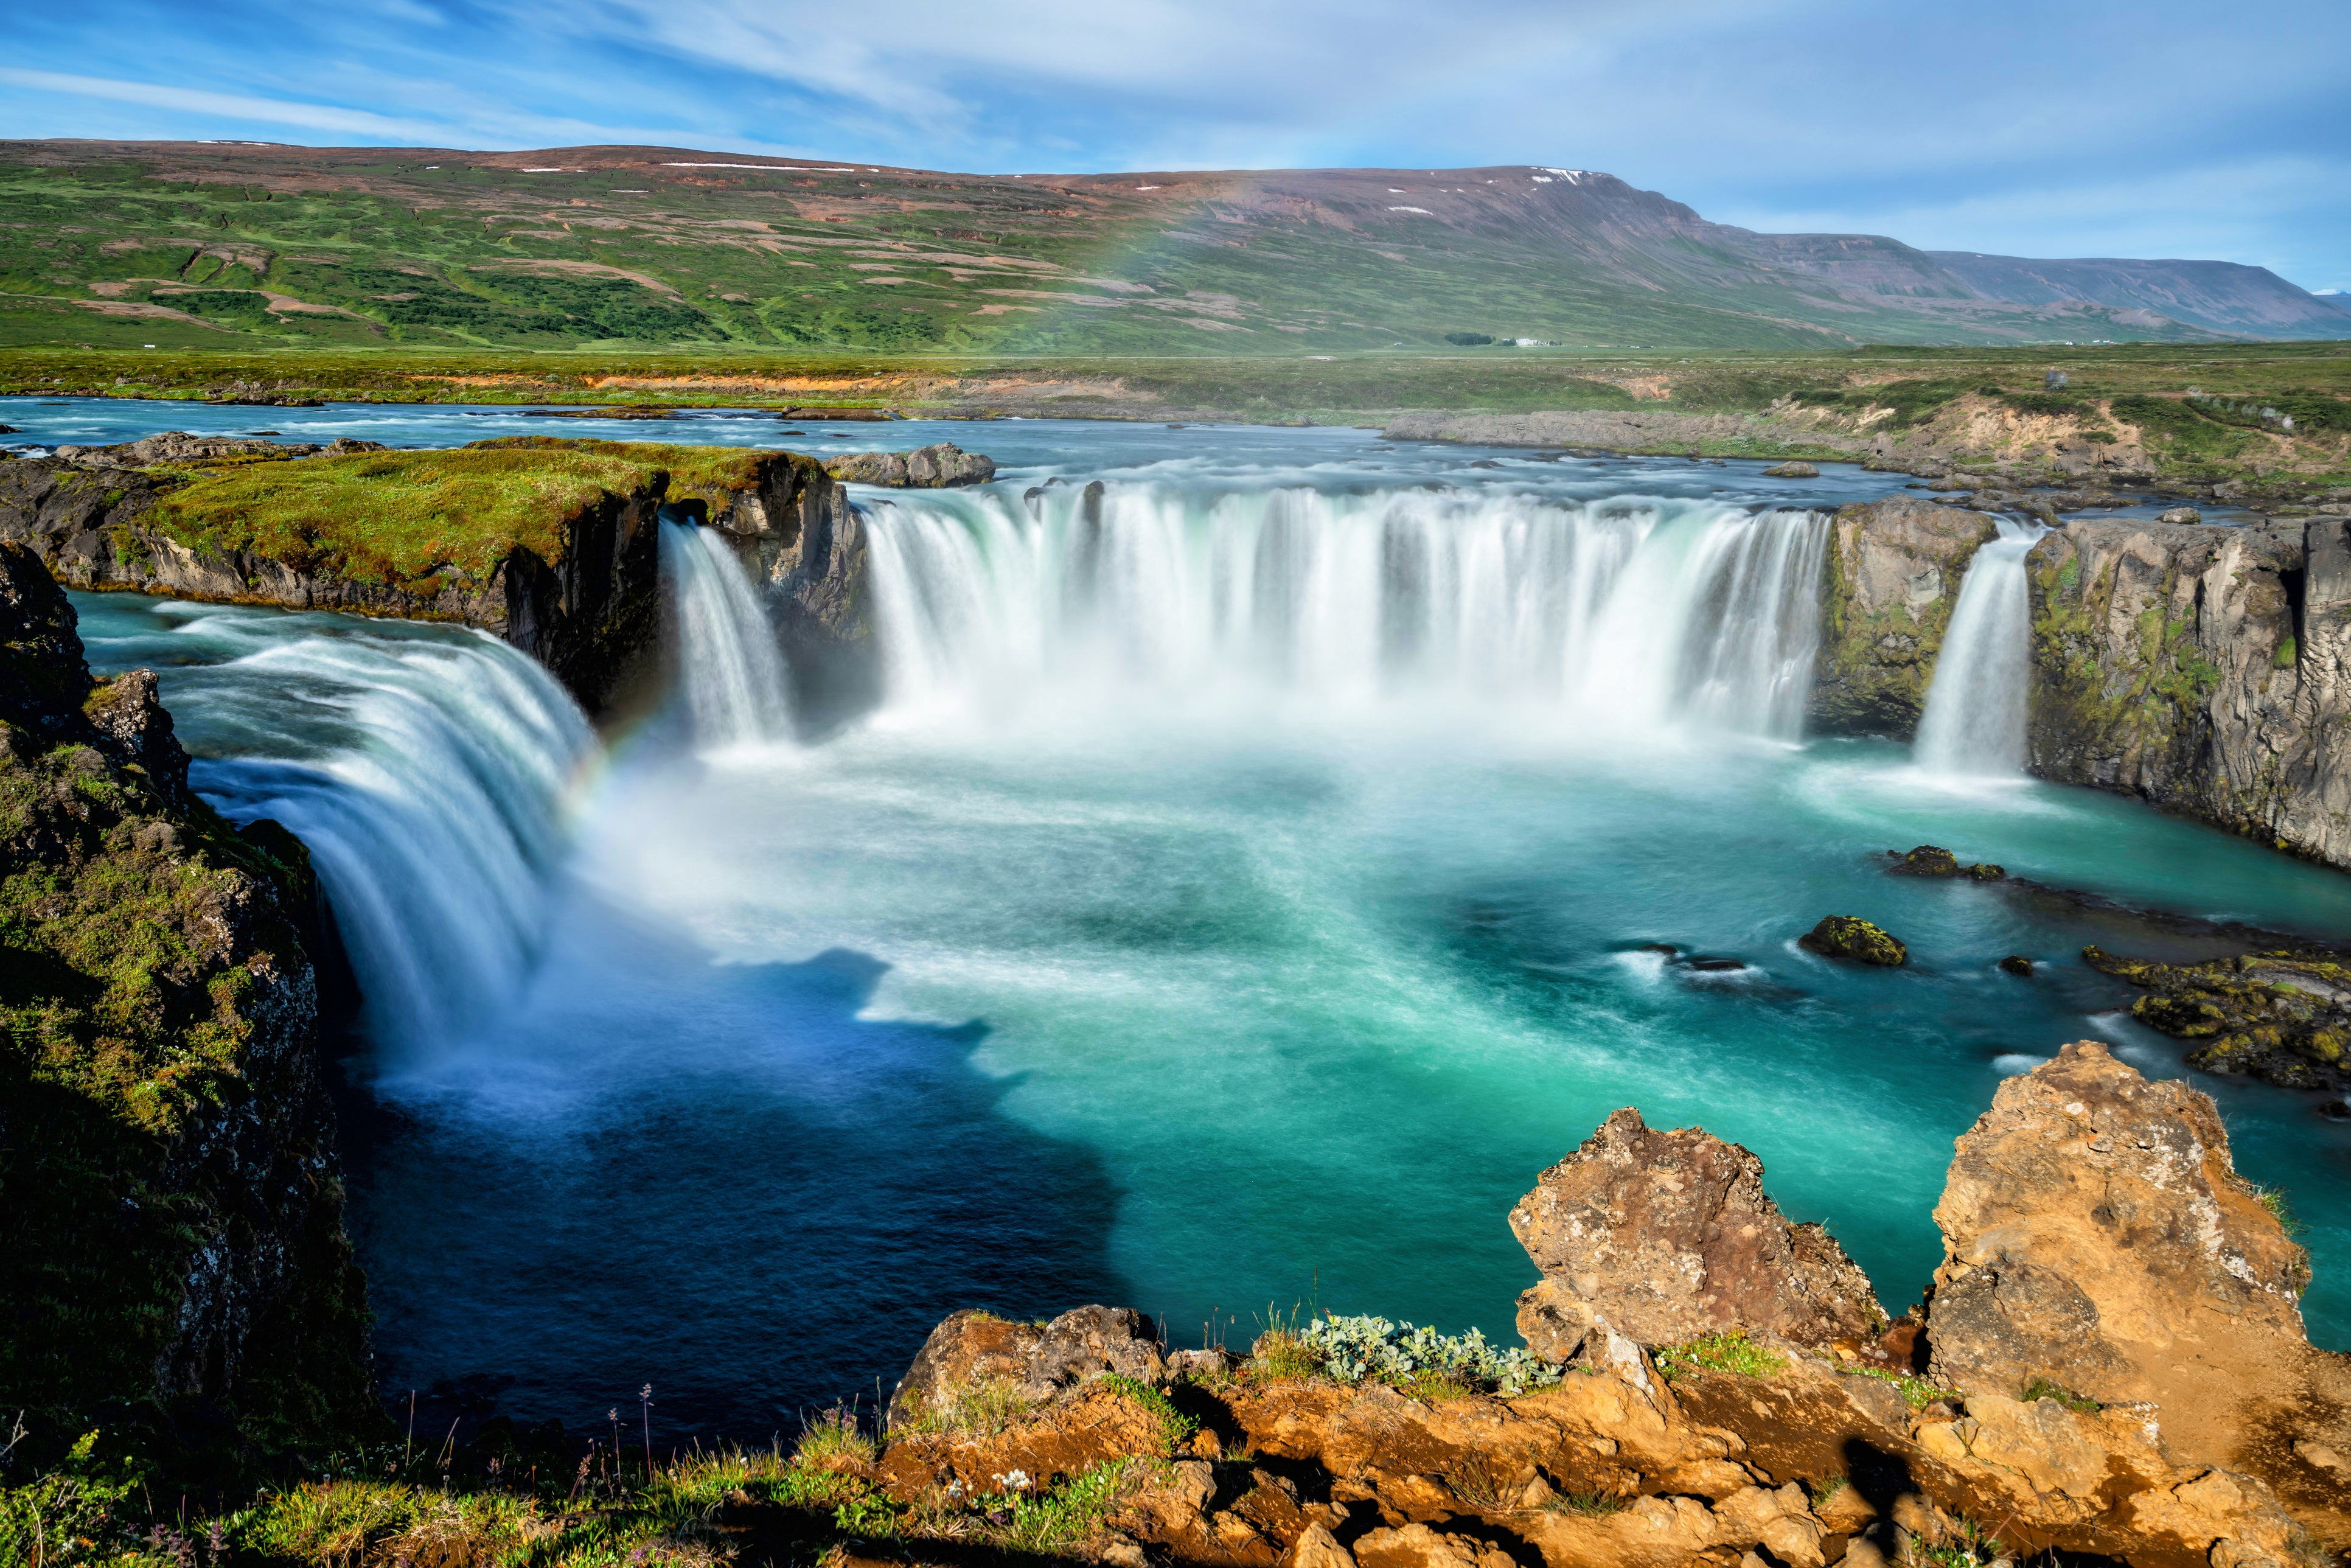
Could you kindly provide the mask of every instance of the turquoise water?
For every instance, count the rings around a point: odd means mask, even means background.
[[[1879,481],[1841,470],[1814,490],[1761,480],[1750,465],[1552,464],[1389,447],[1356,432],[1189,433],[1035,426],[1026,466],[992,496],[896,502],[873,515],[904,576],[883,636],[900,654],[885,709],[828,742],[692,753],[664,724],[619,737],[550,797],[562,851],[531,877],[526,977],[460,1028],[380,1028],[349,1061],[350,1183],[386,1388],[586,1425],[649,1380],[671,1432],[764,1437],[814,1404],[893,1379],[938,1315],[967,1304],[1031,1315],[1104,1298],[1164,1316],[1173,1338],[1308,1301],[1506,1335],[1531,1270],[1504,1223],[1510,1202],[1619,1104],[1747,1144],[1792,1216],[1826,1221],[1896,1310],[1915,1300],[1940,1254],[1930,1216],[1952,1149],[2001,1080],[2077,1038],[2105,1039],[2147,1072],[2179,1075],[2180,1049],[2118,1015],[2133,993],[2078,963],[2085,941],[2138,952],[2194,949],[2144,922],[2035,897],[2029,888],[1887,878],[1877,852],[1931,841],[2029,878],[2156,910],[2351,935],[2351,880],[2091,790],[1927,776],[1889,744],[1775,738],[1766,684],[1720,685],[1724,651],[1782,650],[1805,629],[1686,573],[1673,615],[1609,619],[1607,583],[1665,583],[1756,503],[1827,504]],[[489,655],[463,633],[78,595],[97,664],[157,664],[216,797],[262,764],[337,765],[364,740],[363,686],[321,685],[319,639],[423,641],[452,650],[448,712],[512,729],[477,699]],[[2320,1344],[2351,1345],[2351,1130],[2315,1115],[2316,1097],[2198,1076],[2227,1113],[2241,1170],[2292,1195],[2319,1270],[2304,1307]],[[1138,548],[1073,610],[1066,510],[1024,531],[1019,489],[1050,473],[1111,480],[1110,529]],[[1357,529],[1395,540],[1492,542],[1500,555],[1414,556],[1460,598],[1421,585],[1372,622],[1338,614],[1361,598]],[[1867,972],[1814,959],[1792,939],[1831,912],[1875,918],[1911,945],[1907,969]],[[1347,648],[1394,648],[1404,604],[1419,664],[1324,678]],[[1783,518],[1746,536],[1801,562],[1804,528]],[[1699,972],[1642,949],[1656,942],[1748,967]],[[2044,961],[2031,981],[1993,968],[2010,952]],[[1523,680],[1484,679],[1510,649]],[[1648,668],[1669,653],[1686,691]]]

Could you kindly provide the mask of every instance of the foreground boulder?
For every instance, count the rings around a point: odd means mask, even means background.
[[[1907,946],[1874,924],[1857,917],[1832,915],[1823,918],[1813,930],[1798,939],[1801,946],[1816,954],[1878,967],[1899,967],[1907,963]]]
[[[1033,1404],[1092,1377],[1110,1373],[1139,1380],[1155,1379],[1165,1372],[1155,1324],[1134,1310],[1095,1305],[1077,1308],[1045,1322],[1018,1322],[978,1310],[954,1312],[933,1331],[895,1391],[890,1408],[892,1424],[909,1421],[972,1389],[997,1388],[1008,1399]]]
[[[993,460],[982,455],[965,453],[951,443],[939,443],[906,453],[871,451],[841,455],[826,459],[825,469],[837,481],[892,487],[936,488],[963,486],[990,482],[996,473]]]
[[[1651,1130],[1630,1106],[1615,1113],[1570,1156],[1546,1171],[1510,1214],[1512,1231],[1545,1278],[1521,1296],[1518,1323],[1531,1348],[1551,1359],[1569,1359],[1587,1345],[1598,1352],[1611,1332],[1646,1345],[1672,1343],[1742,1326],[1810,1345],[1871,1341],[1886,1320],[1866,1279],[1819,1224],[1792,1224],[1761,1188],[1762,1164],[1751,1152],[1696,1129]]]
[[[1992,1106],[1959,1141],[1945,1193],[1935,1211],[1948,1253],[1935,1278],[1927,1323],[1933,1378],[1966,1395],[1970,1412],[1991,1398],[2146,1407],[2173,1460],[2231,1467],[2264,1481],[2306,1524],[2351,1545],[2351,1359],[2310,1346],[2296,1301],[2310,1277],[2306,1253],[2288,1238],[2261,1190],[2234,1173],[2224,1127],[2210,1097],[2179,1082],[2149,1082],[2095,1042],[2084,1042],[1999,1089]]]

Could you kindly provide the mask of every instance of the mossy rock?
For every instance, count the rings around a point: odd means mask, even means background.
[[[1823,918],[1813,929],[1799,939],[1799,946],[1816,954],[1878,967],[1900,967],[1907,963],[1907,946],[1873,923],[1854,916],[1834,915]]]
[[[1998,864],[1987,862],[1978,862],[1966,867],[1966,874],[1971,879],[1981,882],[2005,879],[2005,868]]]
[[[2031,977],[2034,972],[2034,965],[2031,959],[2020,955],[2010,955],[1999,960],[1997,967],[2004,973],[2022,977]]]
[[[1961,868],[1952,852],[1937,846],[1920,844],[1906,854],[1888,851],[1888,854],[1896,857],[1896,863],[1888,869],[1892,874],[1925,877],[1950,877],[1959,874]]]

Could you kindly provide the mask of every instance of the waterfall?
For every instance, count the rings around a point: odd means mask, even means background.
[[[274,620],[315,634],[266,645],[204,674],[248,713],[260,713],[254,756],[196,761],[192,777],[198,790],[235,822],[276,818],[307,845],[361,988],[363,1025],[381,1044],[432,1042],[477,1028],[519,988],[533,959],[563,838],[559,814],[566,788],[597,747],[586,720],[566,692],[532,659],[487,636],[429,639],[390,632],[317,635],[313,616],[246,620],[243,627],[275,631]]]
[[[790,714],[784,666],[771,623],[731,547],[716,531],[664,518],[660,524],[660,555],[673,612],[679,687],[697,747],[718,748],[774,739],[786,732]]]
[[[1001,490],[911,495],[867,504],[872,591],[892,708],[967,708],[1042,690],[1131,700],[1139,688],[1188,695],[1230,688],[1272,689],[1333,705],[1441,693],[1452,699],[1533,699],[1592,724],[1645,727],[1677,720],[1789,737],[1799,729],[1817,635],[1817,580],[1828,529],[1820,515],[1657,499],[1586,504],[1431,487],[1335,494],[1304,487],[1215,493],[1161,484],[1112,485],[1096,497],[1055,486],[1029,511]]]
[[[2047,528],[2001,517],[1996,523],[1999,537],[1980,546],[1968,567],[1935,669],[1913,753],[1921,767],[1938,773],[1982,776],[2013,775],[2022,771],[2025,751],[2031,608],[2024,558]]]

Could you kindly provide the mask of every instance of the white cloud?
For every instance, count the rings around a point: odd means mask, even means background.
[[[32,89],[163,108],[199,115],[380,138],[432,135],[437,130],[425,121],[399,120],[366,110],[15,68],[0,68],[0,82]]]

